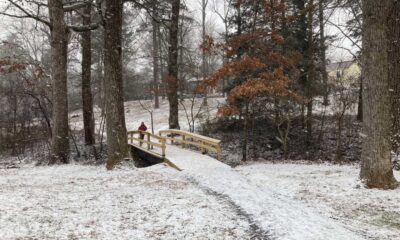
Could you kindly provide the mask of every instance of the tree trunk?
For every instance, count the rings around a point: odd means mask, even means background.
[[[307,146],[309,146],[309,148],[312,144],[312,139],[313,135],[312,130],[313,118],[313,100],[312,98],[308,100],[307,105],[307,118],[306,123],[307,137],[306,142],[307,140]]]
[[[358,103],[357,116],[357,120],[361,122],[363,121],[363,94],[362,96],[363,88],[363,78],[362,73],[359,80],[360,81],[359,84],[360,88],[358,94]]]
[[[178,99],[178,89],[179,85],[178,74],[178,32],[179,22],[180,4],[180,0],[172,0],[172,16],[169,29],[169,50],[168,73],[167,82],[168,86],[167,93],[170,108],[169,113],[169,129],[180,129],[179,122]]]
[[[185,85],[186,85],[184,77],[184,70],[182,66],[183,66],[184,58],[183,60],[184,52],[184,34],[183,29],[184,25],[184,21],[182,21],[180,27],[183,30],[179,31],[179,47],[178,56],[179,58],[178,65],[181,66],[178,70],[179,87],[179,91],[180,95],[179,97],[182,101],[184,98]]]
[[[159,54],[158,27],[158,12],[157,8],[156,1],[154,1],[153,10],[152,31],[153,50],[152,55],[153,53],[153,80],[154,100],[154,108],[157,109],[159,108],[159,78],[160,74],[159,67]]]
[[[399,154],[400,142],[400,26],[400,2],[394,2],[395,6],[391,10],[391,15],[390,13],[388,23],[389,57],[389,75],[392,111],[391,111],[393,119],[392,128],[392,150],[397,154]]]
[[[86,31],[82,33],[81,47],[82,45],[82,98],[83,118],[85,138],[85,145],[91,145],[95,144],[95,128],[93,108],[93,100],[91,88],[91,64],[92,60],[91,55],[91,31]],[[83,25],[89,26],[91,23],[91,4],[87,4],[83,11]]]
[[[343,123],[343,119],[345,112],[346,107],[344,106],[343,112],[341,112],[337,119],[337,130],[336,149],[336,153],[335,160],[337,163],[341,163],[343,159],[342,146],[342,133]]]
[[[208,0],[202,0],[202,41],[205,42],[206,38],[206,9],[208,2]],[[208,69],[206,57],[206,50],[204,49],[202,49],[202,76],[204,81],[207,77],[208,73]],[[207,96],[207,87],[205,87],[204,94],[203,105],[207,106],[208,105]]]
[[[162,96],[162,100],[165,100],[167,86],[165,76],[166,78],[165,64],[166,66],[164,59],[167,58],[163,55],[162,36],[163,38],[162,34],[161,29],[159,24],[158,27],[157,32],[158,36],[159,58],[160,69],[161,81],[160,91]]]
[[[312,122],[313,104],[313,86],[315,83],[315,76],[316,76],[314,60],[313,25],[313,11],[310,9],[308,13],[308,54],[308,73],[306,87],[306,96],[308,101],[307,104],[307,119],[306,123],[307,135],[307,145],[311,147],[312,141],[312,128],[313,120]],[[313,6],[314,2],[313,0],[310,0],[309,5]]]
[[[127,150],[126,129],[124,111],[123,85],[122,72],[122,12],[123,4],[122,0],[106,0],[106,9],[104,41],[104,62],[105,98],[107,99],[106,108],[106,116],[107,148],[108,158],[106,167],[110,170],[117,164],[127,155]]]
[[[246,103],[245,111],[244,122],[244,126],[243,131],[244,131],[243,135],[242,152],[242,161],[247,161],[248,145],[248,134],[249,110],[249,103]]]
[[[363,98],[364,110],[363,133],[364,138],[362,152],[362,160],[360,177],[365,183],[367,187],[372,188],[391,189],[397,187],[397,182],[393,174],[390,150],[391,150],[389,135],[391,131],[390,100],[389,85],[389,67],[387,29],[387,18],[395,0],[379,1],[369,1],[365,0],[362,2],[363,10],[363,55],[362,59],[363,63],[364,79]]]
[[[320,37],[319,39],[320,43],[320,47],[321,69],[323,84],[323,103],[325,106],[329,104],[328,95],[328,75],[326,67],[327,63],[326,58],[325,27],[324,8],[323,3],[324,5],[325,0],[319,0],[319,4],[318,8],[319,12],[319,17]]]
[[[48,2],[50,21],[52,25],[51,34],[51,45],[52,67],[52,71],[53,119],[53,124],[52,143],[50,164],[54,164],[59,162],[64,163],[68,163],[70,150],[69,147],[69,136],[68,113],[67,77],[67,62],[68,36],[69,32],[64,19],[63,0],[49,0]]]
[[[236,34],[237,36],[241,36],[242,34],[242,22],[243,24],[242,17],[242,13],[241,9],[242,1],[237,1],[236,7],[237,9],[237,17],[236,21],[237,25],[237,30]],[[237,59],[240,60],[243,54],[243,48],[241,47],[239,47],[237,53]]]

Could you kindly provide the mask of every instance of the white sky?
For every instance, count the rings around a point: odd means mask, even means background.
[[[223,32],[223,25],[221,19],[211,10],[216,2],[222,7],[222,0],[209,0],[207,19],[208,25],[212,25],[215,30],[219,32]],[[348,60],[353,57],[345,50],[331,46],[328,50],[327,55],[331,61],[335,61]],[[195,19],[199,22],[201,21],[201,0],[186,0],[186,2]],[[5,38],[9,33],[9,27],[12,22],[10,18],[4,16],[0,16],[0,40]],[[331,17],[331,21],[337,23],[342,23],[346,21],[346,17],[343,12],[340,12],[335,14]],[[343,39],[334,43],[335,45],[356,50],[352,45],[350,40],[346,39]],[[327,34],[341,36],[342,34],[338,30],[333,27],[327,26]],[[3,9],[5,2],[4,0],[0,0],[0,9]]]

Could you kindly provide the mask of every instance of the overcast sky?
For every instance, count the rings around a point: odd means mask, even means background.
[[[222,22],[219,18],[213,11],[213,6],[217,3],[221,5],[222,0],[209,0],[209,3],[207,15],[207,20],[209,24],[213,26],[216,31],[223,31],[223,26]],[[332,61],[337,61],[348,60],[353,57],[345,50],[331,46],[328,50],[328,58]],[[336,28],[327,26],[327,34],[337,36],[342,39],[334,43],[334,45],[356,50],[356,49],[352,47],[351,41],[345,38],[343,38],[341,33]],[[201,0],[186,0],[188,7],[196,20],[200,22],[201,20]],[[10,18],[4,16],[0,16],[0,39],[4,39],[10,32],[10,28],[9,27],[12,22]],[[347,18],[343,12],[338,12],[331,17],[331,21],[337,23],[341,23],[345,22]],[[0,0],[0,9],[3,9],[5,2],[4,0]]]

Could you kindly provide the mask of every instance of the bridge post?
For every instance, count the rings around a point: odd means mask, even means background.
[[[166,143],[166,139],[161,139],[161,144],[162,144],[161,148],[162,152],[162,156],[165,157]]]
[[[128,133],[128,138],[131,144],[133,143],[133,133]]]

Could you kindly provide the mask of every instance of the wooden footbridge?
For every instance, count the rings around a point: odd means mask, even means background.
[[[138,167],[142,167],[164,162],[175,168],[180,169],[174,161],[178,155],[189,157],[187,150],[191,150],[191,154],[204,154],[208,153],[213,155],[216,159],[220,159],[221,151],[220,140],[185,131],[172,129],[159,131],[158,135],[143,131],[131,131],[127,133],[127,139],[130,146],[132,155]]]

